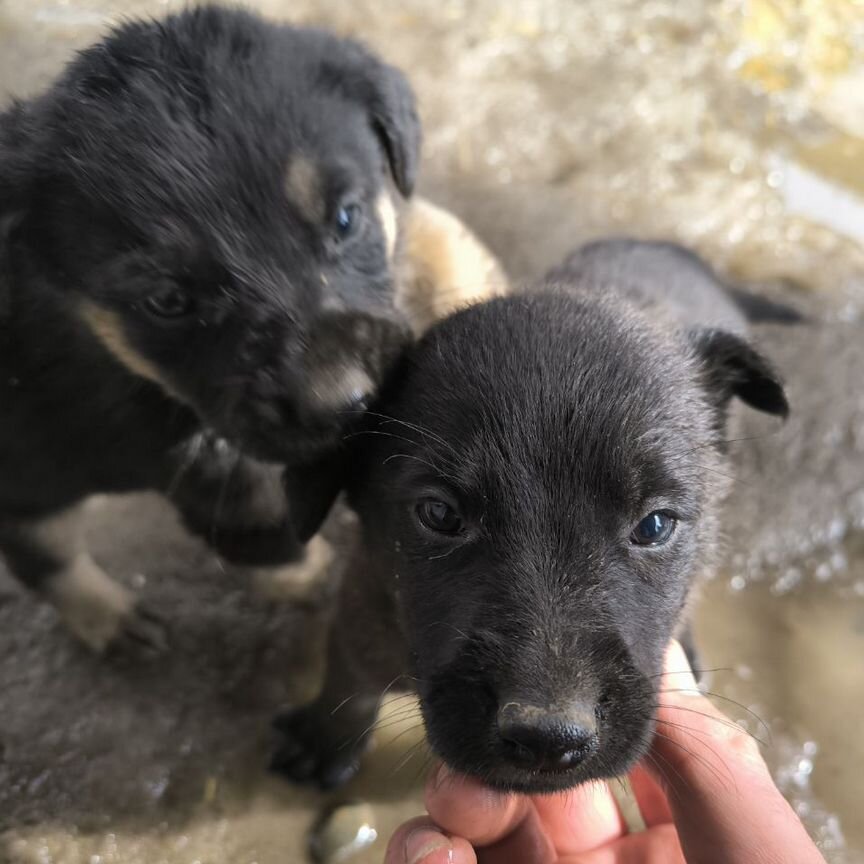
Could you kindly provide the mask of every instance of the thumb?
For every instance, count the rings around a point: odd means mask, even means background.
[[[801,864],[824,861],[797,816],[776,787],[755,740],[718,710],[699,691],[683,650],[677,642],[673,642],[667,654],[666,673],[660,695],[650,769],[665,787],[687,862],[722,862],[795,861]],[[779,856],[770,854],[775,848]]]
[[[390,839],[385,855],[384,864],[477,864],[477,859],[473,849],[467,841],[459,837],[450,838],[427,817],[418,817],[400,826]]]

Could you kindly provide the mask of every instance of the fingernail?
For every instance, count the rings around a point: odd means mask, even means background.
[[[428,856],[435,852],[443,849],[452,850],[452,846],[449,839],[442,834],[429,828],[424,827],[413,830],[407,837],[405,843],[405,860],[410,864],[420,864]]]

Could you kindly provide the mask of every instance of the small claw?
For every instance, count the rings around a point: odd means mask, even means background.
[[[95,653],[112,651],[125,644],[144,646],[149,652],[161,652],[167,648],[166,629],[162,619],[153,612],[142,607],[135,593],[111,579],[87,554],[81,554],[68,566],[54,576],[48,589],[50,597],[71,631]]]
[[[132,640],[154,654],[163,654],[169,647],[167,626],[162,618],[153,612],[139,608],[136,608],[128,618],[123,622],[122,635]]]
[[[108,645],[108,650],[112,655],[135,654],[151,658],[163,655],[169,647],[168,629],[164,619],[156,613],[140,605],[136,604],[118,623],[118,628],[114,637]]]

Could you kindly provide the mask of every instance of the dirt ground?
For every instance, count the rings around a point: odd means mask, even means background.
[[[787,377],[794,415],[782,429],[749,414],[734,453],[738,481],[726,509],[727,567],[704,588],[697,629],[714,692],[748,707],[771,727],[766,752],[779,782],[832,862],[864,862],[861,713],[864,705],[864,273],[864,51],[864,7],[852,0],[544,0],[407,0],[398,4],[369,0],[265,0],[252,4],[275,18],[318,23],[361,37],[411,74],[427,128],[422,193],[460,215],[487,241],[516,280],[538,275],[585,238],[614,233],[673,238],[694,246],[726,272],[781,291],[813,316],[813,323],[793,329],[764,327],[757,336]],[[132,658],[96,659],[71,642],[55,618],[0,570],[0,863],[5,864],[282,864],[306,861],[306,830],[329,799],[292,789],[264,772],[274,707],[310,692],[320,666],[321,611],[311,605],[267,604],[184,532],[163,502],[144,496],[91,502],[90,547],[107,570],[138,589],[171,623],[171,651],[156,661]],[[0,0],[0,100],[38,91],[71,53],[124,14],[161,14],[175,4],[135,0]],[[405,721],[383,731],[362,775],[340,798],[371,802],[380,835],[419,810],[419,786],[426,760],[415,723]],[[383,840],[350,861],[381,861]],[[336,518],[331,530],[344,538],[352,526]]]

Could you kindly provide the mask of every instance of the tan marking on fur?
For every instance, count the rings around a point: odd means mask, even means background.
[[[421,333],[436,321],[457,309],[509,293],[509,282],[500,264],[488,248],[454,215],[421,198],[414,198],[404,213],[405,243],[398,281],[397,302],[406,314],[416,333]]]
[[[289,199],[294,203],[309,222],[317,224],[323,222],[325,215],[325,203],[321,188],[321,180],[317,165],[307,157],[303,156],[295,156],[288,165],[285,178],[285,192]]]
[[[395,254],[398,230],[397,214],[390,194],[385,190],[380,193],[376,202],[376,211],[381,224],[385,239],[385,247],[388,260],[392,260]]]
[[[184,401],[170,382],[168,382],[153,363],[135,350],[126,336],[120,316],[114,311],[97,305],[86,300],[80,308],[81,318],[101,343],[122,365],[135,374],[145,378],[159,385],[165,393],[180,401]]]
[[[268,599],[280,601],[304,599],[309,597],[324,583],[335,557],[335,553],[331,545],[319,535],[315,535],[306,546],[306,555],[303,561],[293,564],[276,567],[251,568],[252,581],[256,591],[259,595]]]

